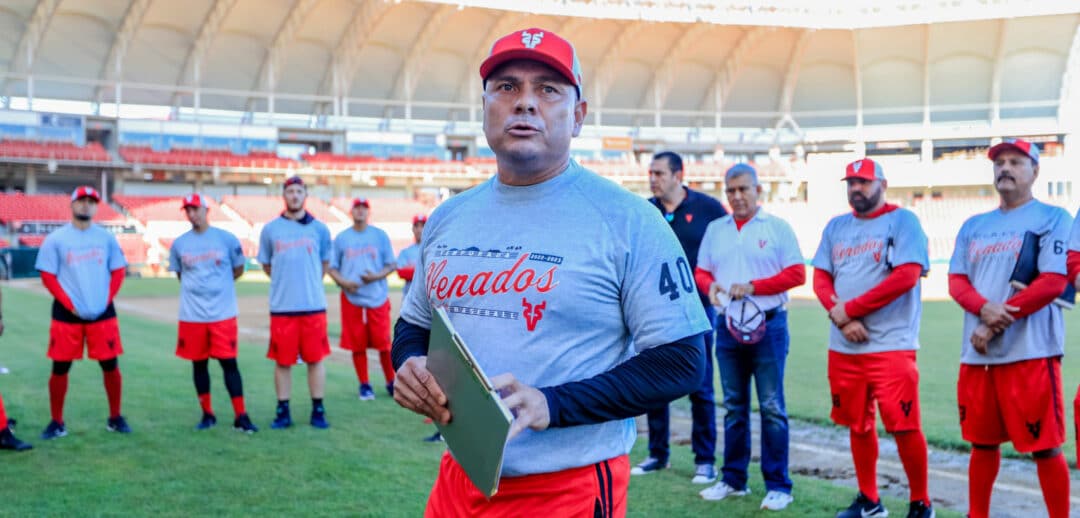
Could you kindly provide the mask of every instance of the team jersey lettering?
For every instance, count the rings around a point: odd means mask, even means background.
[[[353,259],[359,257],[366,256],[376,261],[378,256],[378,250],[373,246],[367,245],[362,247],[354,247],[346,248],[343,252],[344,260]]]
[[[967,253],[969,262],[974,263],[986,257],[1003,254],[1008,254],[1015,258],[1017,257],[1022,246],[1022,238],[1016,234],[1007,236],[1002,239],[980,239],[976,235],[970,242]]]
[[[881,239],[874,238],[860,244],[852,246],[845,246],[841,244],[834,246],[832,253],[832,258],[834,262],[838,262],[843,259],[856,257],[868,253],[874,253],[875,261],[880,262],[880,254],[884,247],[884,243]]]
[[[285,240],[283,239],[274,241],[274,253],[281,253],[296,248],[306,248],[307,252],[311,253],[316,245],[315,241],[309,237],[303,237],[293,240]]]
[[[104,249],[97,247],[79,250],[69,250],[65,256],[65,263],[68,265],[74,265],[90,261],[96,261],[100,263],[103,261],[105,253]]]
[[[531,288],[540,293],[546,293],[558,285],[555,275],[559,266],[553,266],[541,274],[531,268],[520,268],[530,254],[521,254],[517,260],[510,268],[497,272],[491,270],[479,271],[474,274],[459,274],[452,277],[444,274],[448,261],[447,259],[431,263],[428,267],[426,281],[428,293],[437,300],[444,301],[451,297],[482,296],[489,294],[503,294],[512,290],[517,293],[525,293]]]
[[[201,263],[212,261],[217,265],[220,265],[224,255],[218,250],[212,250],[196,254],[188,253],[181,253],[181,260],[185,268],[193,268]]]

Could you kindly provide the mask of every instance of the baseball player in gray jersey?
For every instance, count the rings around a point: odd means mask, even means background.
[[[969,517],[982,518],[989,516],[992,487],[1000,465],[1000,444],[1010,440],[1018,452],[1033,454],[1049,517],[1064,518],[1069,514],[1069,472],[1060,448],[1065,439],[1065,427],[1061,364],[1064,348],[1064,325],[1061,308],[1052,303],[1066,287],[1066,246],[1071,219],[1067,212],[1033,199],[1032,187],[1038,177],[1039,152],[1033,144],[1019,139],[1006,141],[991,148],[988,156],[993,162],[994,184],[1000,198],[1000,208],[968,218],[959,232],[950,265],[949,293],[965,310],[958,392],[959,417],[963,438],[973,445],[969,467]],[[1037,276],[1023,289],[1017,290],[1009,283],[1027,241],[1037,254]]]

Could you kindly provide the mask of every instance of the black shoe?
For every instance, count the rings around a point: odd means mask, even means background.
[[[113,418],[109,418],[107,422],[107,431],[116,432],[126,434],[133,432],[126,422],[125,418],[122,416],[118,416]]]
[[[907,518],[935,518],[935,512],[932,506],[927,504],[922,501],[911,501]]]
[[[394,382],[392,381],[388,383],[387,383],[385,387],[389,396],[392,398],[394,394]]]
[[[888,511],[879,500],[875,502],[870,500],[863,494],[859,492],[856,498],[848,508],[836,514],[836,518],[884,518],[888,516]]]
[[[250,434],[257,432],[258,428],[254,425],[246,413],[237,417],[234,422],[234,428],[235,430]]]
[[[55,421],[50,421],[50,422],[40,436],[41,439],[46,440],[50,440],[63,437],[67,435],[66,427],[63,423],[59,423]]]
[[[15,437],[9,426],[0,431],[0,450],[26,451],[32,449],[32,445],[22,441]]]
[[[206,430],[211,428],[215,426],[217,422],[215,414],[204,413],[200,421],[196,426],[196,430]]]
[[[325,412],[312,412],[311,416],[310,421],[311,426],[320,429],[326,429],[330,427],[330,426],[325,417]]]

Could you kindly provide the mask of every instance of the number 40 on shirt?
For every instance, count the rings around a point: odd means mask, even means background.
[[[693,276],[687,261],[683,256],[676,259],[674,267],[667,262],[662,263],[661,268],[659,286],[659,294],[668,296],[670,300],[678,300],[681,290],[688,294],[693,294],[695,289]],[[678,283],[676,283],[675,276],[676,274],[678,278]],[[674,276],[672,270],[677,272]]]

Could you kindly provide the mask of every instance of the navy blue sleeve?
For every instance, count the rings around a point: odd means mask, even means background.
[[[565,427],[597,423],[637,416],[701,388],[705,371],[704,336],[700,334],[681,339],[675,342],[648,349],[610,370],[589,379],[539,389],[547,398],[550,417],[550,427]]]
[[[408,322],[403,318],[399,318],[395,326],[391,353],[394,371],[399,369],[405,361],[412,357],[427,355],[430,336],[430,330]]]

